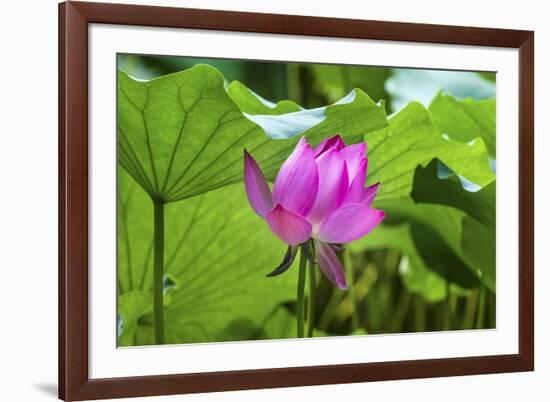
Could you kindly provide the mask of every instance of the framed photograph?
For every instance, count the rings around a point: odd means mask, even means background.
[[[81,2],[67,2],[59,5],[59,398],[79,400],[526,371],[534,370],[533,261],[533,227],[534,33],[526,31]]]

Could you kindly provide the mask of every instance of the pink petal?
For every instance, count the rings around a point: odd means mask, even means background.
[[[331,149],[334,149],[338,151],[345,147],[344,143],[338,134],[330,138],[325,139],[315,148],[314,153],[314,157],[316,158],[325,152]]]
[[[286,209],[302,216],[306,216],[313,206],[317,194],[319,179],[317,168],[311,147],[306,142],[304,137],[302,137],[293,152],[287,159],[279,171],[275,180],[273,192],[273,204],[281,204]]]
[[[346,243],[361,238],[377,226],[381,222],[384,217],[384,212],[380,210],[372,209],[367,205],[359,203],[343,205],[333,212],[322,223],[316,237],[319,240],[329,243]]]
[[[316,160],[319,176],[319,183],[316,200],[313,207],[307,216],[310,222],[319,223],[330,213],[340,206],[346,194],[348,186],[348,178],[346,164],[344,160],[334,148],[321,154]]]
[[[361,143],[354,144],[347,146],[344,147],[340,152],[345,158],[350,157],[357,155],[362,156],[366,156],[367,144],[364,142],[359,142]]]
[[[245,149],[244,154],[244,179],[247,196],[250,204],[256,213],[261,217],[265,219],[266,214],[273,206],[271,192],[263,174],[261,170],[255,161]]]
[[[360,143],[352,145],[346,147],[340,151],[340,155],[345,159],[348,167],[348,174],[351,182],[355,179],[356,175],[367,168],[366,157],[366,143]]]
[[[360,201],[363,205],[369,206],[371,205],[376,195],[379,186],[379,182],[365,189],[363,189],[362,195]]]
[[[347,288],[344,271],[341,264],[332,248],[327,244],[319,241],[315,241],[315,253],[318,264],[324,274],[330,281],[341,289],[345,289]]]
[[[302,243],[310,238],[312,227],[310,223],[304,218],[287,210],[278,203],[277,206],[267,213],[266,218],[270,228],[275,235],[284,242],[289,245],[296,245]]]
[[[360,203],[365,190],[364,186],[366,178],[366,169],[367,161],[365,157],[362,164],[358,170],[349,187],[345,198],[341,205],[353,203]]]

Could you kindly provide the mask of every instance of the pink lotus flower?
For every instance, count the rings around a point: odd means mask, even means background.
[[[276,177],[272,193],[258,165],[249,153],[245,151],[244,179],[247,195],[252,208],[262,219],[266,220],[272,232],[290,247],[285,259],[276,272],[280,273],[287,269],[292,261],[298,245],[313,239],[316,259],[324,275],[333,283],[339,287],[345,289],[346,283],[343,269],[335,253],[336,245],[353,241],[363,237],[379,224],[384,217],[384,212],[370,207],[378,189],[378,184],[365,188],[367,166],[366,147],[365,143],[346,146],[338,135],[323,141],[313,150],[304,137],[301,138],[293,152],[283,164]]]

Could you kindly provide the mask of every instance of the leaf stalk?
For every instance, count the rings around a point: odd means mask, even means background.
[[[154,206],[154,248],[153,252],[154,256],[153,291],[153,306],[155,343],[159,345],[165,344],[164,319],[164,238],[164,203],[153,200]]]
[[[307,250],[305,250],[306,244],[302,244],[300,250],[300,256],[299,269],[297,291],[297,338],[304,338],[304,324],[305,302],[305,292],[306,272],[307,254]]]

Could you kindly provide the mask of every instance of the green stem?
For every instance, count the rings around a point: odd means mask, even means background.
[[[465,311],[462,324],[462,329],[474,329],[475,312],[476,313],[479,291],[480,290],[474,290],[468,297],[466,302]]]
[[[308,315],[308,324],[307,337],[313,337],[314,330],[315,324],[314,319],[315,321],[315,298],[316,286],[315,265],[310,262],[309,267],[309,292]]]
[[[426,331],[426,304],[421,295],[415,295],[415,313],[414,317],[415,325],[415,332],[421,332]]]
[[[395,333],[404,332],[403,329],[405,319],[409,310],[410,305],[411,295],[408,291],[402,290],[396,307],[392,315],[393,318],[390,324],[390,332]]]
[[[304,338],[304,317],[305,291],[306,269],[306,253],[304,249],[307,246],[302,245],[300,252],[300,257],[299,272],[297,290],[297,338]]]
[[[165,344],[164,333],[164,288],[163,284],[164,274],[164,204],[161,202],[154,201],[154,263],[153,286],[153,302],[154,326],[155,344]]]

